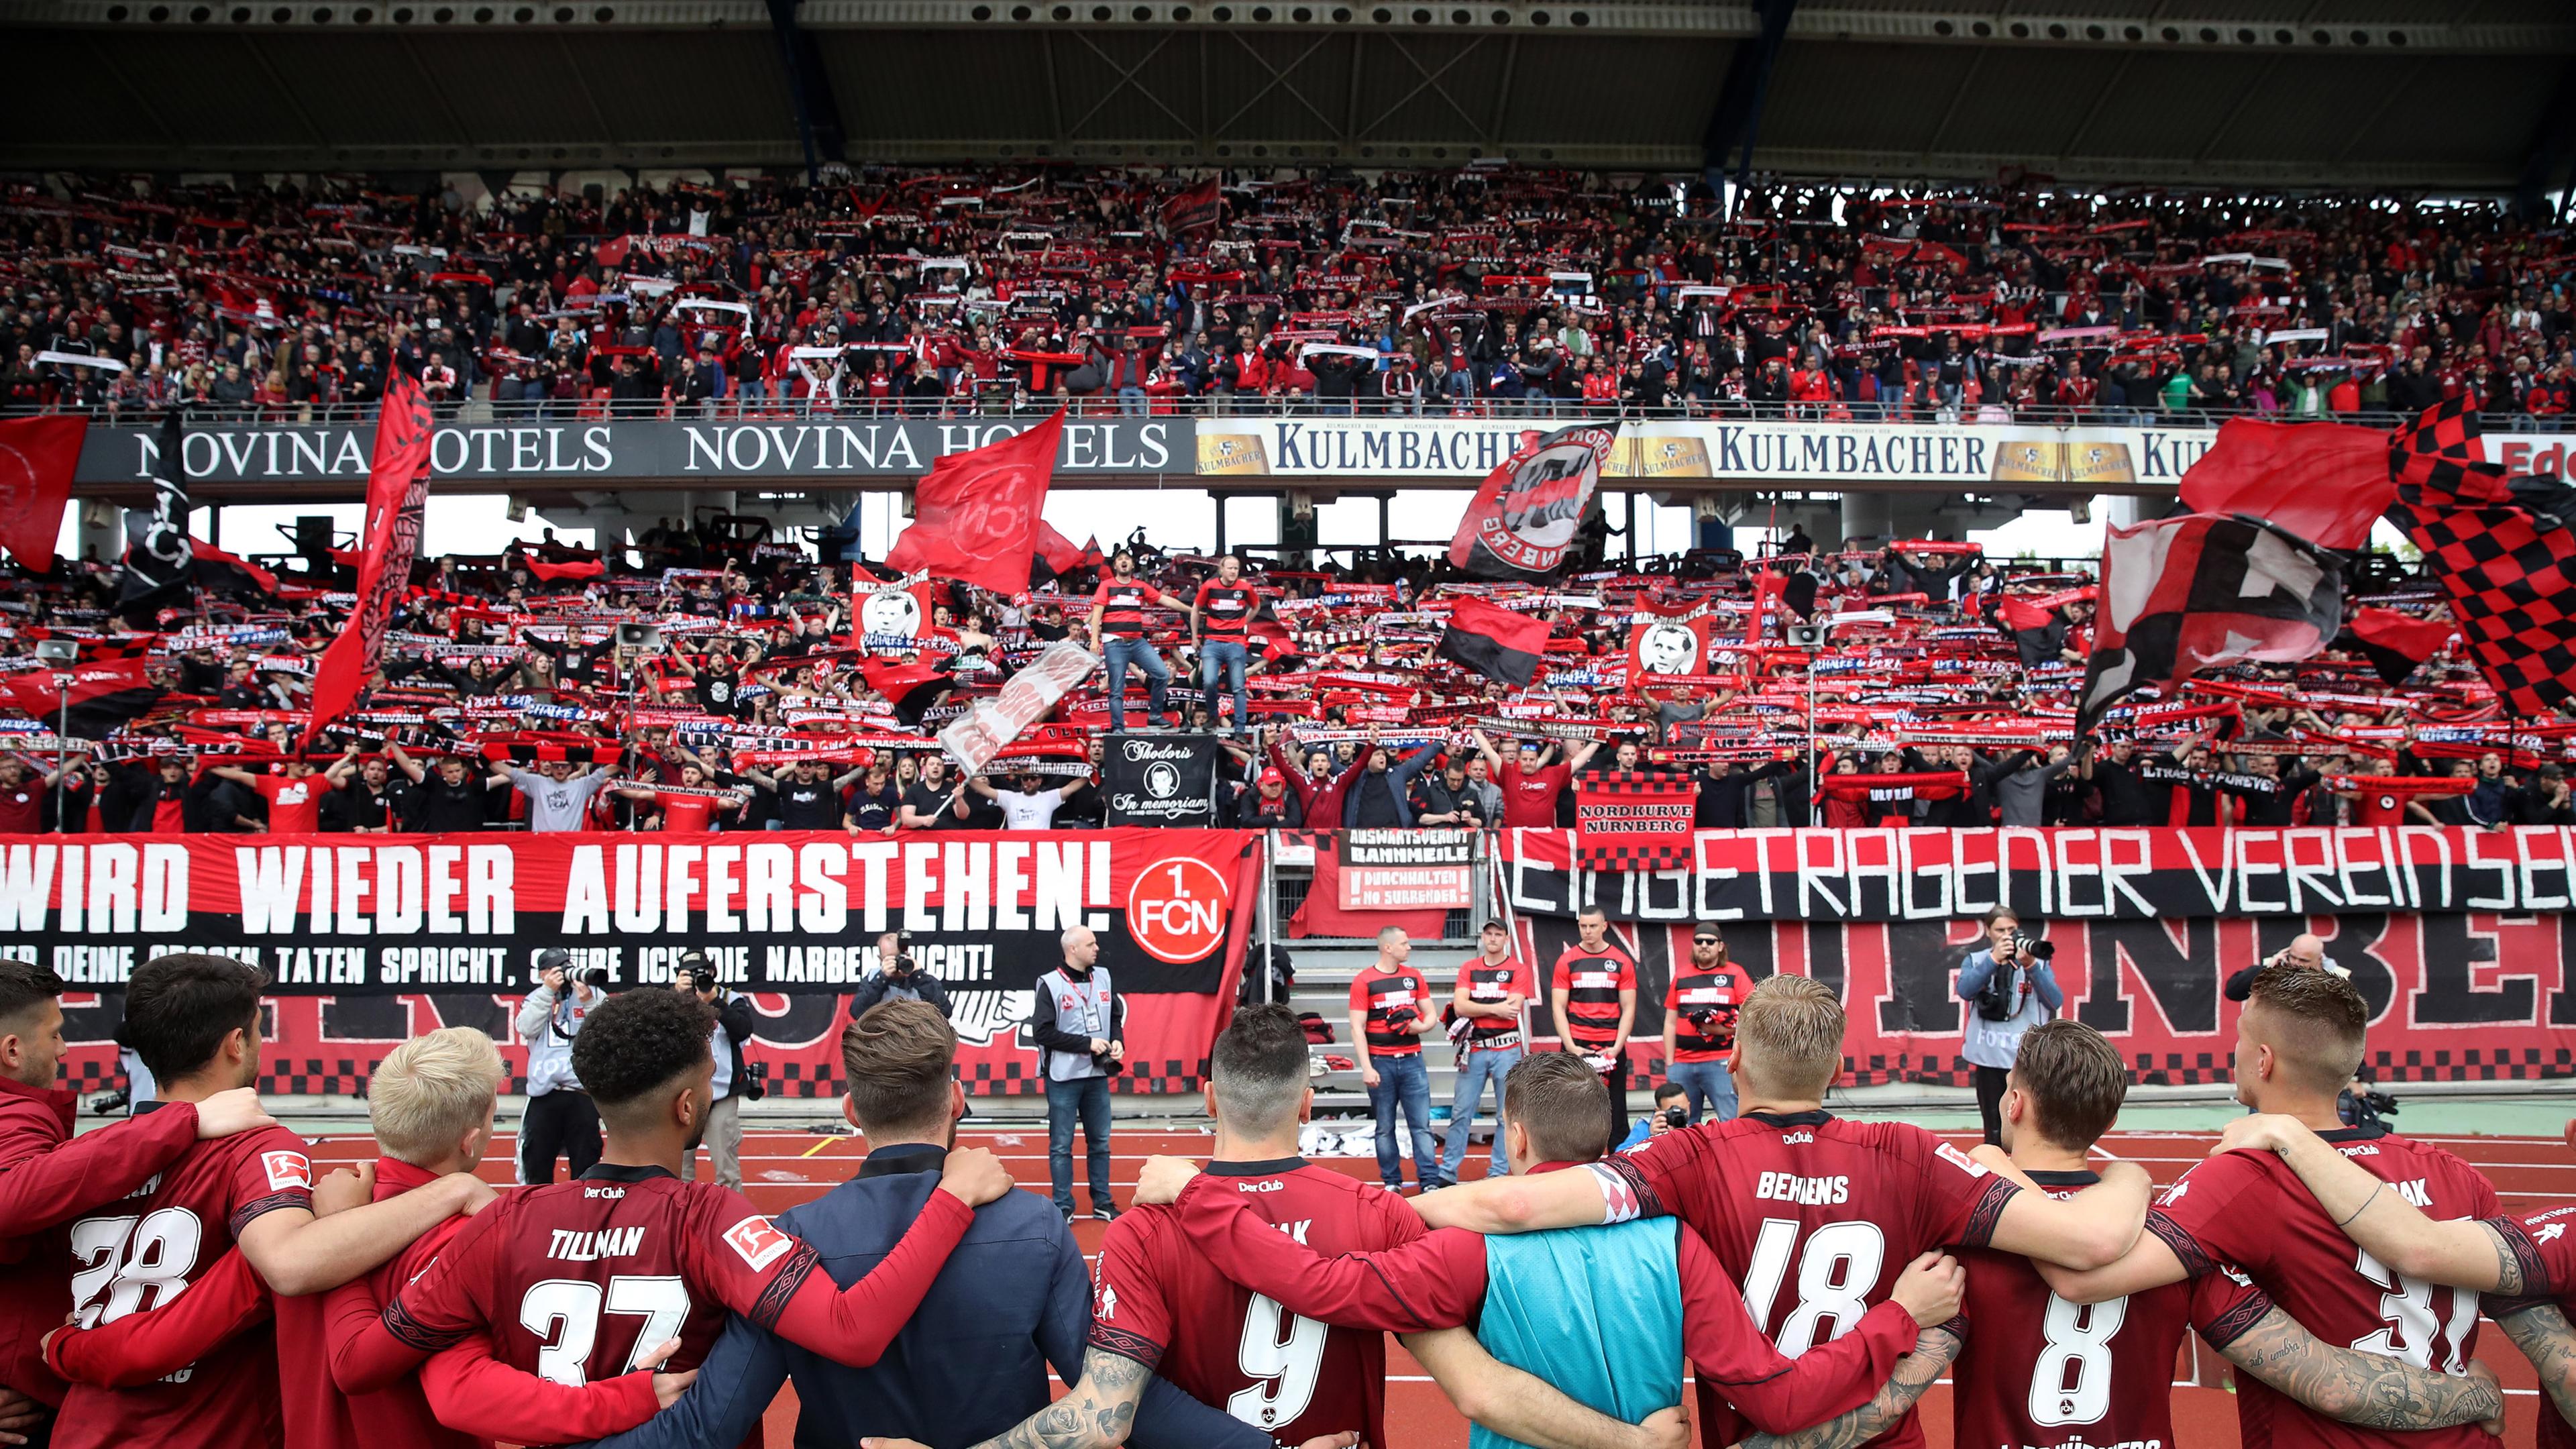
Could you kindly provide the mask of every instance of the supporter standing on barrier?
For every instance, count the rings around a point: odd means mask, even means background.
[[[1436,1027],[1427,980],[1409,963],[1410,939],[1401,928],[1389,926],[1378,932],[1376,961],[1355,975],[1347,999],[1352,1037],[1366,1046],[1361,1070],[1375,1126],[1375,1146],[1381,1181],[1390,1192],[1401,1192],[1403,1180],[1397,1121],[1399,1110],[1410,1133],[1417,1189],[1428,1191],[1442,1185],[1443,1175],[1429,1129],[1428,1079],[1419,1039]]]
[[[1506,1078],[1524,1054],[1524,1011],[1534,989],[1529,966],[1511,953],[1509,931],[1501,920],[1488,920],[1479,933],[1479,955],[1462,967],[1450,1003],[1463,1033],[1458,1042],[1452,1113],[1440,1162],[1440,1179],[1455,1182],[1463,1165],[1470,1130],[1490,1081],[1496,1106],[1496,1124],[1488,1175],[1496,1177],[1507,1175],[1506,1147],[1500,1121]]]
[[[1962,961],[1956,994],[1970,1005],[1963,1055],[1971,1065],[1985,1142],[2000,1146],[2000,1104],[2022,1035],[2033,1025],[2050,1019],[2065,1000],[2050,963],[2054,944],[2023,935],[2017,915],[1999,908],[1983,918],[1988,943]]]
[[[1159,728],[1164,722],[1165,694],[1170,672],[1149,641],[1143,612],[1150,605],[1188,611],[1192,606],[1135,577],[1136,562],[1132,552],[1122,547],[1112,558],[1112,577],[1103,579],[1096,590],[1089,625],[1093,649],[1105,655],[1111,732],[1119,733],[1127,730],[1123,693],[1128,669],[1132,666],[1144,673],[1148,683],[1148,726]]]
[[[1109,1076],[1123,1072],[1125,1002],[1116,995],[1109,971],[1097,964],[1101,946],[1093,931],[1075,926],[1062,936],[1063,965],[1037,982],[1032,1036],[1044,1055],[1049,1127],[1049,1160],[1054,1204],[1068,1222],[1074,1215],[1072,1141],[1078,1118],[1085,1139],[1092,1217],[1108,1222],[1119,1214],[1111,1193]]]
[[[1222,722],[1226,734],[1237,734],[1250,728],[1245,676],[1249,658],[1246,645],[1247,626],[1260,601],[1253,589],[1241,580],[1242,561],[1231,553],[1219,558],[1217,576],[1201,584],[1190,608],[1191,636],[1198,646],[1204,700],[1210,717]],[[1230,717],[1218,715],[1220,684],[1230,688],[1234,711]]]
[[[729,1190],[740,1191],[741,1103],[761,1096],[760,1082],[749,1071],[744,1052],[757,1027],[757,1016],[746,996],[725,990],[709,957],[702,950],[690,949],[680,957],[672,987],[708,1006],[716,1018],[710,1044],[713,1059],[712,1100],[702,1136],[718,1183]],[[693,1149],[682,1158],[681,1180],[693,1182],[697,1156]]]
[[[1728,1064],[1733,1049],[1735,1019],[1750,985],[1742,972],[1730,964],[1720,930],[1715,924],[1704,922],[1695,927],[1689,963],[1675,971],[1664,999],[1663,1043],[1667,1079],[1687,1091],[1690,1123],[1699,1123],[1704,1110],[1721,1122],[1736,1116],[1737,1098]]]
[[[1610,1091],[1604,1150],[1623,1139],[1630,1129],[1626,1114],[1626,1045],[1635,1013],[1637,977],[1634,961],[1625,951],[1608,941],[1606,913],[1598,906],[1587,906],[1578,917],[1578,942],[1560,954],[1550,977],[1550,1004],[1563,1050],[1583,1054],[1601,1072]]]
[[[572,1067],[571,1048],[589,1013],[602,999],[590,970],[572,971],[569,952],[556,947],[537,954],[539,983],[523,1001],[515,1025],[528,1053],[527,1096],[519,1135],[518,1180],[521,1185],[552,1183],[556,1155],[563,1154],[575,1179],[596,1163],[601,1145],[599,1118]]]

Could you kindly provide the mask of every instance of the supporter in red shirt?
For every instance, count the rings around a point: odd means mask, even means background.
[[[1588,906],[1577,916],[1578,941],[1561,952],[1547,979],[1551,1008],[1564,1051],[1595,1061],[1608,1086],[1608,1128],[1604,1150],[1626,1137],[1626,1046],[1635,1015],[1637,975],[1634,959],[1607,938],[1607,915],[1599,906]]]
[[[1472,734],[1503,795],[1502,823],[1505,828],[1551,828],[1556,825],[1558,798],[1574,772],[1582,768],[1599,748],[1599,740],[1589,740],[1575,746],[1567,760],[1553,765],[1542,763],[1555,746],[1522,741],[1514,758],[1507,761],[1481,729]]]
[[[307,834],[319,832],[319,809],[328,791],[340,788],[355,771],[358,753],[354,745],[326,771],[317,773],[310,761],[299,757],[285,761],[279,774],[259,773],[233,766],[212,766],[207,772],[255,790],[268,804],[267,828],[270,834]]]
[[[0,834],[33,835],[41,829],[42,781],[16,756],[0,756]]]

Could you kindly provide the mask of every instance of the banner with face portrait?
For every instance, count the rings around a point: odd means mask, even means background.
[[[1632,625],[1629,638],[1628,675],[1632,692],[1670,685],[1676,686],[1715,673],[1709,615],[1693,617],[1645,619]]]
[[[1452,564],[1486,578],[1535,579],[1554,573],[1565,564],[1617,438],[1616,429],[1580,425],[1525,438],[1513,454],[1488,474],[1463,516],[1448,553]]]

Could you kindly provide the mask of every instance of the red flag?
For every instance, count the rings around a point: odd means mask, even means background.
[[[374,445],[353,616],[327,649],[315,675],[306,741],[346,710],[379,662],[389,622],[407,587],[420,536],[423,507],[430,480],[433,422],[430,407],[414,378],[395,369],[382,406]]]
[[[2281,423],[2232,418],[2223,424],[2212,447],[2184,473],[2179,485],[2180,498],[2190,513],[2219,516],[2246,515],[2264,519],[2321,547],[2348,551],[2366,546],[2372,523],[2395,501],[2396,485],[2390,474],[2388,435],[2372,429],[2316,423]]]
[[[568,579],[585,580],[599,577],[607,571],[605,561],[598,559],[575,559],[559,563],[549,562],[529,554],[523,561],[531,574],[542,581],[551,582]]]
[[[88,424],[85,415],[43,416],[0,422],[0,546],[24,566],[49,570],[55,557],[55,545]]]
[[[2447,644],[2458,628],[2449,617],[2431,621],[2421,620],[2392,609],[2367,606],[2356,611],[2347,626],[2386,683],[2399,683]]]
[[[2100,578],[2096,636],[2079,702],[2076,733],[2089,735],[2110,704],[2147,684],[2169,689],[2201,669],[2242,661],[2293,662],[2314,656],[2336,635],[2342,614],[2342,576],[2333,556],[2267,522],[2205,515],[2186,515],[2108,530]]]
[[[1040,516],[1061,442],[1065,414],[1061,412],[1007,441],[940,459],[916,488],[916,517],[887,554],[887,567],[904,573],[921,572],[982,587],[1007,596],[1026,592],[1039,537]]]
[[[279,582],[274,573],[248,560],[201,541],[192,543],[192,555],[199,585],[211,591],[223,591],[229,588],[237,589],[240,583],[247,582],[263,592],[274,595],[279,591]]]
[[[1161,208],[1161,217],[1168,231],[1176,233],[1215,228],[1221,219],[1221,189],[1219,177],[1210,178],[1165,200]]]
[[[1049,569],[1059,575],[1068,574],[1082,566],[1086,557],[1085,550],[1064,537],[1050,525],[1040,519],[1037,552]]]
[[[1549,627],[1544,620],[1469,597],[1459,597],[1453,605],[1449,623],[1437,647],[1437,654],[1485,677],[1524,687],[1532,681],[1539,660],[1546,653]]]
[[[595,257],[599,265],[606,268],[621,268],[627,259],[632,243],[631,237],[622,235],[600,243],[595,249]]]
[[[0,681],[0,703],[11,705],[31,718],[62,727],[69,737],[101,739],[117,726],[146,712],[167,693],[147,678],[148,660],[138,656],[77,663],[69,669],[45,668],[26,671]]]

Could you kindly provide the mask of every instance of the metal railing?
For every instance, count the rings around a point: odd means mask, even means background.
[[[1462,400],[1211,395],[1124,399],[1098,394],[1073,398],[947,399],[934,401],[729,398],[700,405],[657,400],[499,401],[479,398],[436,405],[440,420],[464,423],[650,421],[836,421],[1042,419],[1064,406],[1078,419],[1173,418],[1228,420],[1367,418],[1393,422],[1500,421],[1632,423],[1859,424],[1898,427],[1983,425],[2032,427],[2209,430],[2234,417],[2394,428],[2412,415],[2387,410],[2306,416],[2238,410],[1982,405],[1950,409],[1878,404],[1683,403],[1654,407],[1564,399],[1477,397]],[[241,407],[194,403],[186,413],[192,427],[350,426],[374,422],[375,403]],[[0,416],[83,412],[103,425],[158,425],[164,410],[64,404],[51,406],[0,405]],[[2570,416],[2486,412],[2480,419],[2487,433],[2559,434],[2576,430]]]

